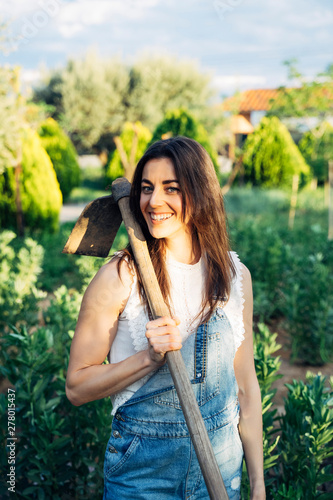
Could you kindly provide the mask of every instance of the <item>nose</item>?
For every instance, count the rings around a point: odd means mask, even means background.
[[[162,195],[161,191],[159,189],[155,188],[151,194],[149,201],[149,204],[152,208],[160,206],[163,204]]]

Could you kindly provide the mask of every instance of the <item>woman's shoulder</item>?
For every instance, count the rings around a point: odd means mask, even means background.
[[[131,292],[134,277],[130,264],[125,259],[121,259],[120,255],[114,255],[111,260],[103,265],[98,271],[86,290],[85,296],[88,301],[91,297],[94,301],[97,296],[106,303],[116,306],[116,303],[123,304],[128,298]]]

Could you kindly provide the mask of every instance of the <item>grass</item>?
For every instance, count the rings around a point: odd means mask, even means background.
[[[226,210],[229,220],[229,224],[231,228],[233,222],[243,218],[254,218],[257,222],[261,222],[267,226],[270,224],[280,230],[289,231],[288,226],[290,203],[290,192],[277,189],[264,189],[248,187],[233,187],[224,198]],[[319,188],[312,190],[308,187],[299,192],[298,197],[293,232],[298,236],[309,232],[309,228],[316,232],[328,232],[328,207],[326,206],[324,188]]]

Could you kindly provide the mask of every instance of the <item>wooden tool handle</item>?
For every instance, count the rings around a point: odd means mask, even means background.
[[[166,354],[166,358],[180,402],[189,431],[211,500],[229,500],[206,428],[193,391],[185,365],[180,351],[171,351]],[[127,230],[130,242],[143,284],[154,320],[162,316],[170,316],[169,311],[164,301],[150,257],[146,241],[139,225],[134,218],[129,206],[129,199],[126,195],[118,201],[123,220]]]

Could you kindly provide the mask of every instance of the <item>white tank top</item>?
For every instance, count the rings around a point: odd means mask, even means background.
[[[201,258],[198,263],[191,265],[180,263],[167,256],[166,264],[170,279],[171,291],[171,308],[174,316],[178,317],[181,321],[178,326],[184,343],[188,336],[195,332],[200,323],[200,317],[193,321],[201,309],[201,304],[203,293],[205,270],[204,260]],[[134,276],[130,295],[123,311],[119,317],[117,333],[110,350],[109,357],[109,363],[117,363],[148,347],[148,342],[145,335],[146,325],[149,320],[148,316],[141,302],[138,290],[136,276]],[[243,305],[242,278],[241,265],[238,255],[234,252],[230,252],[236,269],[236,276],[232,283],[229,301],[224,307],[225,313],[233,329],[236,350],[244,339]],[[112,414],[115,414],[119,406],[125,403],[149,378],[155,372],[154,371],[119,392],[111,395],[112,407]]]

